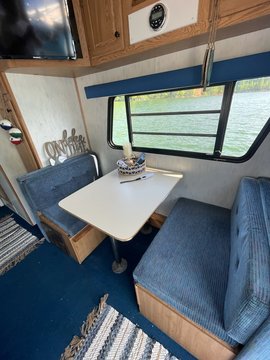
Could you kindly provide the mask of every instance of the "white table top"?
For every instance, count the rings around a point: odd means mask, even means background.
[[[113,171],[72,194],[59,202],[60,207],[118,240],[123,241],[129,241],[134,237],[156,209],[163,201],[177,183],[183,176],[179,173],[148,168],[146,172],[153,172],[154,176],[145,180],[141,180],[129,183],[119,184],[123,180],[130,180],[142,175],[128,176],[119,175],[117,170]]]

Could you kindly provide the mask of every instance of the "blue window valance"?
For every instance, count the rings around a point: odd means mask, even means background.
[[[200,86],[201,80],[202,65],[197,66],[155,74],[154,74],[133,78],[85,87],[85,93],[87,99],[102,97],[151,92],[169,89]],[[211,84],[215,84],[246,79],[270,76],[270,52],[263,53],[226,60],[220,61],[214,63],[211,78]]]

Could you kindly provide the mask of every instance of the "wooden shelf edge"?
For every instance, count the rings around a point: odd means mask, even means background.
[[[29,74],[34,75],[39,75],[61,77],[65,77],[74,78],[85,75],[95,72],[94,68],[90,66],[90,60],[62,60],[64,61],[58,60],[36,60],[38,61],[30,60],[9,60],[8,62],[5,60],[0,60],[0,72],[9,73]]]

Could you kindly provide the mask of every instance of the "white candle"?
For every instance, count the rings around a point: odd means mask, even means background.
[[[132,157],[132,147],[130,143],[127,143],[123,145],[123,152],[125,157],[129,159]]]

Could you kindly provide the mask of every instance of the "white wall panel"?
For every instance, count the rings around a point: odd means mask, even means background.
[[[159,2],[150,5],[130,14],[128,17],[130,40],[130,44],[132,44],[148,39],[155,37],[160,35],[186,26],[192,24],[196,23],[198,19],[198,12],[199,0],[189,0],[188,2],[185,0],[162,0],[162,5],[164,6],[166,14],[165,18],[164,25],[156,31],[152,29],[149,23],[149,18],[151,11],[154,6],[159,4]]]
[[[49,141],[61,139],[63,130],[66,129],[69,136],[71,133],[71,129],[75,128],[77,133],[86,136],[84,125],[76,91],[74,80],[69,78],[50,77],[44,76],[16,74],[7,73],[7,77],[14,94],[39,156],[44,166],[48,164],[47,156],[44,151],[44,143]]]
[[[270,176],[269,154],[270,150],[270,136],[268,136],[264,143],[250,161],[240,164],[225,163],[171,156],[147,154],[147,165],[168,169],[177,170],[184,172],[184,178],[158,210],[160,213],[167,214],[178,196],[182,196],[230,208],[240,179],[244,175],[257,176]],[[150,74],[194,66],[202,63],[206,46],[198,47],[144,61],[118,68],[87,76],[77,79],[91,143],[93,150],[97,152],[100,158],[102,167],[104,173],[116,168],[115,162],[122,156],[121,151],[112,150],[106,142],[107,130],[107,98],[103,98],[87,100],[84,91],[85,86],[98,84]],[[256,32],[217,42],[216,49],[215,61],[263,52],[270,51],[270,29]]]

